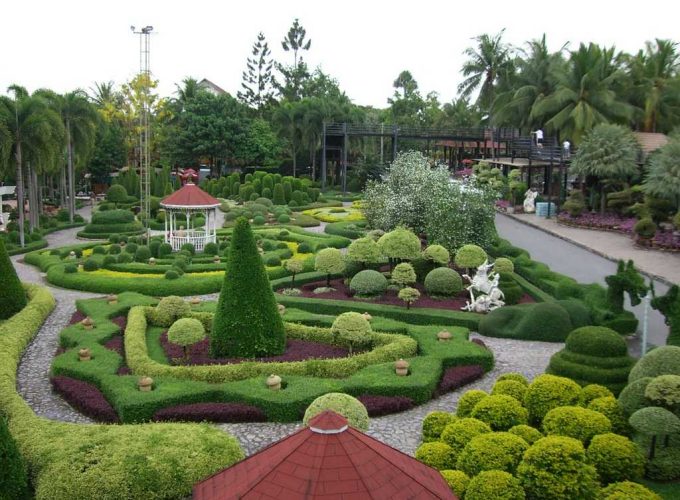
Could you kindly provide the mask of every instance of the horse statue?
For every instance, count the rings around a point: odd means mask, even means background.
[[[523,209],[525,213],[535,213],[535,200],[538,195],[538,192],[531,189],[528,189],[525,193],[525,198],[523,204]]]
[[[473,312],[483,313],[491,311],[504,305],[504,294],[498,287],[500,277],[498,273],[494,274],[493,278],[489,279],[489,273],[494,265],[486,261],[478,267],[475,275],[472,279],[467,275],[462,275],[471,283],[466,289],[470,294],[471,301],[467,301],[466,306],[462,306],[462,310]],[[475,292],[479,293],[475,299]]]
[[[493,278],[489,279],[489,274],[494,265],[488,263],[488,260],[484,260],[486,261],[478,267],[475,274],[472,278],[466,274],[463,275],[463,278],[467,279],[471,284],[466,288],[468,291],[475,290],[484,294],[488,294],[494,288],[498,287],[500,277],[496,272]]]

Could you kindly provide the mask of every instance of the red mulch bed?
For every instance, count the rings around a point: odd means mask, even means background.
[[[235,364],[254,361],[263,362],[288,362],[312,359],[326,359],[343,358],[349,355],[348,349],[327,344],[293,339],[287,339],[285,352],[281,355],[268,357],[256,358],[214,358],[209,355],[209,339],[207,338],[202,341],[191,346],[189,350],[189,365],[222,364]],[[170,360],[178,360],[179,364],[185,364],[183,359],[184,353],[183,348],[168,341],[167,336],[167,330],[160,335],[160,342],[166,356]]]
[[[304,284],[299,288],[302,292],[301,296],[309,298],[318,298],[338,300],[347,300],[361,302],[368,302],[377,304],[401,306],[405,308],[405,304],[402,300],[398,298],[398,292],[394,290],[389,290],[379,298],[369,299],[363,299],[354,297],[349,287],[345,285],[342,278],[331,280],[331,287],[337,289],[333,292],[318,294],[314,294],[313,290],[317,288],[326,286],[325,280]],[[446,309],[460,311],[469,299],[469,295],[467,291],[463,291],[453,298],[442,300],[435,299],[426,295],[423,285],[418,283],[413,286],[420,291],[421,297],[411,305],[411,308],[427,308]],[[518,303],[532,303],[536,301],[532,297],[525,293]]]
[[[104,347],[107,349],[115,352],[124,357],[124,340],[122,335],[116,335],[104,344]]]
[[[86,317],[82,312],[78,311],[76,311],[72,316],[69,322],[69,325],[71,325],[79,323]]]
[[[117,414],[101,392],[96,386],[87,382],[64,376],[55,376],[50,379],[54,391],[61,395],[70,405],[82,413],[98,421],[112,423],[118,423],[119,419]]]

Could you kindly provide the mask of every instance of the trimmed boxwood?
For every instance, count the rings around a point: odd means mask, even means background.
[[[354,275],[350,283],[350,289],[359,296],[364,296],[369,297],[381,295],[385,290],[388,284],[387,279],[382,273],[374,270],[363,270]]]
[[[530,304],[523,304],[498,308],[483,316],[479,323],[479,333],[486,336],[555,342],[563,342],[572,329],[572,324],[569,314],[559,303],[551,302]]]
[[[0,237],[0,320],[8,319],[25,307],[27,302],[25,292],[21,285],[15,270],[5,248],[4,240]]]
[[[425,278],[424,283],[425,289],[429,296],[438,297],[450,297],[455,295],[462,291],[463,287],[461,276],[455,270],[445,267],[438,267],[429,272]]]

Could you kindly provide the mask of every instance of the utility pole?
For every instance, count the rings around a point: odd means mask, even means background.
[[[134,35],[139,35],[139,73],[142,85],[142,94],[140,115],[139,157],[140,177],[140,215],[143,219],[147,246],[150,238],[149,222],[150,218],[150,186],[151,182],[150,161],[150,153],[149,149],[150,141],[149,112],[150,76],[150,36],[153,30],[153,26],[146,26],[137,31],[134,25],[130,27]]]

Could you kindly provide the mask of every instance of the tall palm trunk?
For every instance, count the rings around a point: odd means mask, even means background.
[[[68,184],[69,206],[69,219],[70,223],[74,223],[75,203],[75,185],[73,159],[73,148],[71,140],[70,122],[67,118],[66,123],[67,152],[68,164]]]
[[[40,216],[43,212],[42,199],[42,194],[41,189],[42,183],[38,183],[38,177],[37,170],[33,167],[31,181],[35,188],[35,202],[36,200],[35,209],[35,227],[40,228]]]
[[[16,165],[16,182],[17,204],[18,222],[19,228],[20,246],[25,247],[24,222],[24,190],[22,162],[22,151],[20,139],[17,132],[16,151],[15,155]]]
[[[25,176],[26,174],[26,182],[28,185],[29,216],[29,227],[31,233],[35,230],[35,217],[36,207],[35,186],[32,181],[32,172],[31,163],[27,161]]]
[[[66,169],[61,167],[60,174],[60,186],[59,190],[60,194],[60,205],[62,208],[66,206]]]

